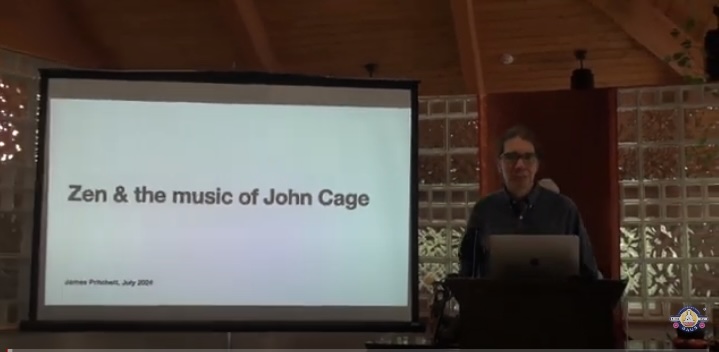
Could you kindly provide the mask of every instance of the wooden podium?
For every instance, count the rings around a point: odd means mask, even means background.
[[[446,280],[446,285],[460,305],[460,319],[459,348],[568,349],[603,349],[624,348],[616,345],[614,334],[613,313],[626,287],[626,282],[615,280],[587,280],[579,279],[555,280],[502,280],[453,278]]]

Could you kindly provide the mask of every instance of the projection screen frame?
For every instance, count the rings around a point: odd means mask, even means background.
[[[207,331],[218,332],[251,331],[264,332],[273,331],[354,332],[368,332],[422,331],[423,327],[419,320],[418,275],[418,175],[418,81],[406,80],[362,79],[253,72],[181,71],[121,71],[54,69],[40,69],[40,96],[38,110],[38,155],[35,185],[31,266],[30,275],[30,293],[28,317],[22,320],[20,326],[21,330],[46,331]],[[53,79],[74,79],[186,83],[295,86],[408,90],[411,95],[410,212],[409,225],[410,288],[411,322],[337,322],[333,321],[321,322],[313,321],[271,322],[225,321],[201,322],[183,321],[179,322],[159,321],[84,321],[38,320],[38,312],[40,280],[40,253],[43,228],[46,156],[48,94],[49,82]]]

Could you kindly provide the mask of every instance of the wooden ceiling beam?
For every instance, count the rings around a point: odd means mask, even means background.
[[[116,59],[109,47],[105,45],[99,36],[96,29],[92,27],[90,19],[93,14],[88,11],[83,5],[76,0],[65,0],[60,2],[54,1],[55,10],[62,16],[67,19],[68,23],[79,40],[83,42],[95,55],[101,59],[100,68],[118,69],[122,68]]]
[[[273,72],[280,70],[279,64],[268,37],[264,23],[256,5],[255,0],[219,0],[221,4],[221,9],[226,16],[226,20],[229,27],[234,35],[234,45],[242,61],[249,61],[252,65],[264,71]]]
[[[486,93],[483,76],[480,54],[480,50],[478,34],[476,28],[476,20],[475,15],[474,0],[450,0],[451,11],[453,19],[454,31],[457,42],[457,48],[460,59],[461,68],[466,88],[469,92],[478,94],[480,96]]]
[[[713,13],[713,6],[709,8],[708,7],[707,11],[709,15],[706,18],[700,32],[699,33],[700,37],[696,39],[703,43],[706,33],[711,30],[719,28],[719,23],[717,22],[717,18]]]
[[[32,1],[12,1],[11,15],[0,17],[0,47],[10,50],[67,65],[86,68],[103,68],[110,67],[112,63],[88,38],[83,28],[79,27],[66,8],[64,2],[53,0],[34,0]]]
[[[682,38],[692,38],[676,24],[657,9],[650,0],[586,0],[591,4],[610,18],[623,29],[626,33],[658,58],[662,60],[677,53],[686,52],[691,61],[691,67],[682,67],[675,59],[668,62],[674,71],[683,76],[690,75],[704,77],[704,63],[702,51],[696,45],[688,49],[682,48]],[[678,32],[675,37],[670,34],[674,31]]]

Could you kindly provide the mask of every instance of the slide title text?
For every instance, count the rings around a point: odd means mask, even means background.
[[[138,186],[128,190],[125,186],[119,185],[111,192],[104,188],[93,188],[78,184],[69,184],[68,202],[105,203],[111,202],[120,203],[160,204],[165,203],[195,205],[231,205],[236,204],[248,206],[311,206],[318,205],[326,207],[338,207],[350,210],[366,207],[370,204],[370,196],[365,193],[346,193],[325,189],[313,192],[298,191],[290,188],[286,189],[271,188],[264,192],[257,188],[248,191],[232,192],[218,187],[213,190],[202,191],[192,190],[173,190],[169,191],[153,189],[143,186]]]

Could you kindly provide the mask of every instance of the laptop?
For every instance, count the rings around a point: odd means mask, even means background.
[[[510,278],[564,278],[580,275],[580,247],[579,237],[575,235],[543,235],[539,234],[527,235],[516,235],[489,235],[487,245],[489,258],[488,267],[488,277],[505,279]]]

